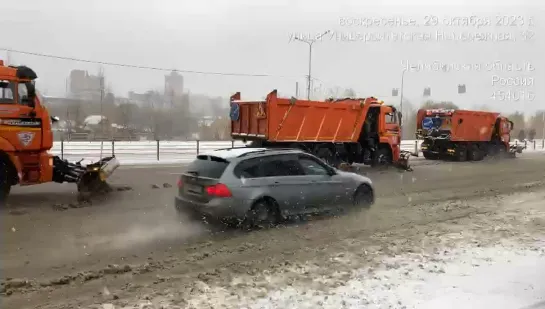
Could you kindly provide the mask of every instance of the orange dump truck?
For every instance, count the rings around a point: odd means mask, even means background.
[[[251,145],[257,147],[279,147],[298,148],[314,154],[332,165],[337,166],[343,163],[361,163],[369,165],[395,165],[408,169],[408,161],[410,154],[400,149],[400,127],[401,113],[376,98],[330,100],[326,101],[312,101],[277,97],[277,91],[275,90],[268,94],[265,100],[243,101],[239,92],[233,95],[230,102],[231,132],[232,138],[247,141],[252,141]]]
[[[37,96],[35,87],[36,73],[30,68],[23,66],[5,66],[0,59],[0,207],[4,204],[13,185],[31,185],[52,182],[67,182],[76,183],[80,197],[84,197],[98,189],[104,187],[105,179],[120,165],[114,157],[105,158],[95,163],[85,166],[68,162],[48,153],[53,145],[52,123],[57,121],[57,117],[50,117],[48,111]]]
[[[494,156],[504,154],[512,156],[523,151],[523,146],[510,146],[510,134],[513,129],[513,123],[508,119],[495,112],[443,109],[420,109],[417,114],[417,127],[416,138],[422,140],[421,149],[425,158],[432,160],[443,158],[452,158],[458,161],[478,161],[489,155]]]

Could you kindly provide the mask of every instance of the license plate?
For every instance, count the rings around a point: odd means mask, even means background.
[[[185,185],[186,191],[187,192],[202,194],[203,191],[203,187],[198,185],[188,184]]]

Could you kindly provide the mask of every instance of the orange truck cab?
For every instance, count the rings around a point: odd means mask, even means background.
[[[417,127],[416,138],[422,140],[421,149],[426,159],[453,158],[459,161],[478,161],[489,155],[508,154],[512,155],[523,150],[518,146],[510,146],[510,134],[513,129],[513,123],[508,119],[495,112],[445,109],[420,109],[417,114]]]
[[[4,203],[13,185],[30,185],[51,182],[79,182],[84,174],[88,172],[87,168],[77,164],[72,164],[48,153],[53,145],[52,123],[58,119],[50,117],[46,108],[41,103],[36,93],[35,85],[36,73],[30,68],[23,66],[6,66],[0,59],[0,204]],[[113,169],[117,168],[118,163],[114,161]],[[98,165],[91,165],[92,169]],[[114,172],[108,169],[108,173]]]
[[[268,94],[265,100],[241,100],[240,92],[233,95],[230,102],[231,132],[232,138],[250,142],[253,147],[284,147],[299,148],[314,154],[332,165],[337,166],[343,163],[361,163],[369,165],[382,165],[393,164],[408,167],[408,153],[400,150],[400,129],[401,113],[392,107],[373,97],[358,99],[349,98],[337,100],[319,101],[299,100],[295,98],[279,98],[275,90]]]

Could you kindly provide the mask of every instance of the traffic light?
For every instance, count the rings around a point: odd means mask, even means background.
[[[458,93],[461,94],[466,93],[466,85],[464,84],[459,84],[458,87]]]
[[[427,97],[431,96],[431,88],[429,87],[425,88],[424,89],[423,96]]]
[[[399,89],[397,88],[393,88],[392,91],[392,96],[397,97],[399,92]]]

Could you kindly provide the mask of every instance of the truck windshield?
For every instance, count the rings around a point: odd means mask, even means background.
[[[27,85],[24,83],[19,83],[17,88],[18,94],[18,98],[19,104],[26,105],[28,105],[29,101],[29,95]]]
[[[435,129],[438,130],[450,130],[451,128],[451,118],[450,116],[446,116],[440,117],[433,116],[431,117],[425,117],[423,120],[422,127],[427,130]]]
[[[396,124],[397,122],[396,116],[395,113],[391,112],[386,114],[385,113],[385,118],[386,124]]]
[[[13,104],[15,103],[14,99],[15,97],[14,92],[15,94],[14,88],[15,90],[15,83],[13,83],[9,81],[4,80],[0,80],[0,104],[6,104],[8,103]]]

